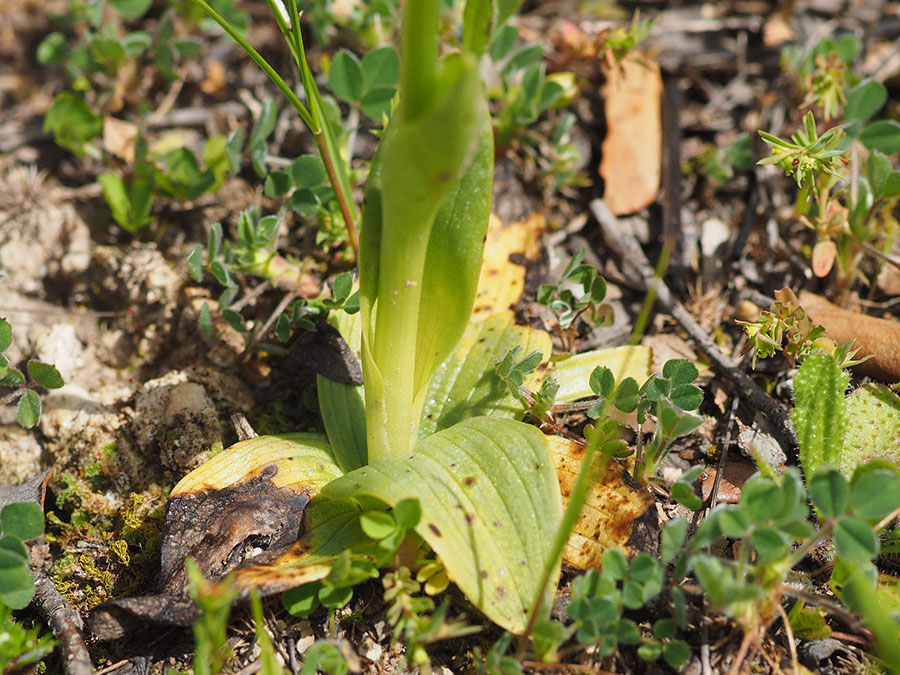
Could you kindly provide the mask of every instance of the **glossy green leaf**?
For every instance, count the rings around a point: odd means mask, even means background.
[[[57,389],[62,387],[65,383],[61,375],[55,366],[35,360],[29,360],[27,363],[27,369],[31,378],[40,385],[48,389]]]
[[[468,418],[483,415],[511,418],[521,417],[523,410],[522,404],[511,394],[494,371],[494,365],[512,349],[518,346],[525,355],[536,350],[545,355],[552,349],[550,336],[545,332],[513,324],[514,316],[510,310],[490,316],[482,321],[470,324],[455,350],[439,367],[429,382],[419,426],[420,439]],[[523,384],[535,390],[539,387],[540,373],[533,372],[525,376]]]
[[[839,466],[847,421],[847,412],[844,405],[844,396],[850,377],[840,369],[831,356],[823,353],[815,353],[803,362],[794,379],[795,408],[792,417],[799,445],[801,465],[808,480],[822,465]]]
[[[550,548],[562,514],[558,480],[550,460],[546,441],[538,429],[515,421],[482,417],[471,419],[420,441],[413,456],[380,459],[337,480],[323,488],[322,497],[343,497],[355,494],[371,495],[392,506],[403,499],[418,498],[423,516],[416,530],[442,559],[448,575],[475,605],[492,620],[511,632],[522,632],[539,589],[543,569],[549,562]]]
[[[893,120],[880,120],[867,125],[859,137],[860,142],[867,148],[871,150],[876,150],[888,155],[892,155],[900,152],[900,123]]]
[[[16,415],[17,421],[23,428],[32,428],[38,423],[41,413],[41,402],[39,396],[32,390],[28,389],[24,391],[17,404]]]
[[[414,118],[406,119],[411,102],[402,102],[384,135],[371,167],[366,187],[360,263],[360,303],[365,341],[362,357],[368,405],[369,457],[405,454],[413,443],[427,383],[438,364],[449,356],[464,331],[471,314],[480,269],[484,237],[488,223],[493,165],[492,134],[475,62],[458,56],[442,60],[437,76],[443,83],[436,98],[428,100]]]
[[[44,514],[40,506],[34,502],[9,503],[0,510],[0,530],[5,534],[11,535],[23,541],[29,540],[40,536],[44,530]]]
[[[23,385],[25,382],[25,377],[23,373],[17,369],[7,366],[6,373],[0,380],[0,386],[13,387],[17,387]]]
[[[845,121],[858,120],[866,121],[883,107],[887,99],[887,90],[880,82],[867,78],[854,86],[845,93],[847,101],[844,107],[844,117]]]
[[[328,83],[335,95],[346,102],[351,103],[358,101],[363,92],[365,84],[365,75],[359,59],[353,54],[346,50],[341,50],[333,58],[328,75]]]

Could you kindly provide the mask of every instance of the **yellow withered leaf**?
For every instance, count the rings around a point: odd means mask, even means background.
[[[605,550],[615,547],[628,556],[644,551],[655,551],[658,535],[658,522],[654,497],[630,478],[619,463],[610,460],[601,477],[590,486],[586,501],[563,553],[564,562],[580,570],[599,567]],[[559,479],[564,508],[568,503],[568,498],[577,477],[585,449],[569,439],[554,436],[547,439]]]
[[[527,260],[535,260],[540,253],[540,238],[546,226],[543,214],[535,213],[525,220],[506,225],[495,215],[491,215],[484,251],[484,255],[472,319],[474,321],[482,319],[492,314],[506,310],[518,302],[524,289],[526,269],[522,264],[515,263],[510,260],[510,256],[517,255]]]

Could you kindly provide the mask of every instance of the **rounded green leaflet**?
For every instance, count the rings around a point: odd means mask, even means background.
[[[328,76],[329,85],[336,96],[349,103],[358,101],[363,92],[365,84],[365,74],[358,58],[353,53],[342,50],[337,53],[332,61]]]
[[[318,595],[322,586],[321,582],[313,582],[293,588],[287,591],[282,595],[282,604],[289,613],[296,617],[306,617],[318,608],[320,603]]]
[[[860,142],[869,150],[876,150],[888,155],[892,155],[900,152],[900,123],[893,120],[879,120],[867,126],[862,132],[859,137]]]
[[[40,385],[48,389],[57,389],[64,386],[64,381],[60,373],[53,365],[34,360],[29,360],[27,364],[27,369],[31,378]]]
[[[849,486],[847,481],[838,470],[830,467],[825,467],[815,473],[809,483],[809,493],[813,503],[825,518],[831,519],[839,516],[846,510],[849,497]]]
[[[863,518],[879,519],[888,515],[900,505],[900,478],[895,471],[888,469],[878,469],[854,476],[851,484],[850,507],[854,515]]]
[[[400,59],[396,49],[392,46],[384,46],[372,50],[365,54],[360,65],[364,73],[366,94],[378,88],[395,88],[399,82],[400,74]]]
[[[28,568],[27,550],[24,556],[18,548],[23,546],[19,541],[11,537],[5,536],[0,538],[0,595],[23,592],[33,587],[33,578]]]
[[[0,352],[6,351],[11,344],[12,338],[12,330],[10,325],[5,318],[0,318]]]
[[[34,427],[40,419],[41,409],[41,404],[40,399],[36,393],[30,389],[24,391],[17,404],[17,410],[16,414],[18,423],[23,427],[28,428]]]
[[[393,87],[378,87],[367,91],[361,98],[359,102],[363,113],[376,122],[381,122],[383,116],[390,114],[392,102],[397,90]]]
[[[312,188],[321,185],[326,181],[327,177],[326,171],[321,159],[315,155],[302,155],[295,160],[289,167],[290,174],[297,188]]]
[[[5,505],[0,512],[0,531],[24,541],[39,537],[44,531],[44,515],[40,506],[34,502],[18,502]]]
[[[864,521],[858,518],[846,517],[840,520],[835,527],[833,537],[838,556],[846,561],[862,563],[870,561],[878,553],[878,540],[871,527]]]
[[[545,567],[550,563],[551,545],[560,522],[562,509],[558,480],[550,460],[547,442],[538,429],[513,420],[482,417],[465,421],[420,441],[411,456],[379,459],[338,479],[322,489],[321,498],[369,495],[393,506],[405,499],[418,498],[422,517],[416,530],[440,557],[449,577],[488,618],[514,633],[523,632],[531,608],[538,595]]]
[[[6,593],[0,593],[0,604],[4,604],[11,609],[16,610],[24,609],[30,602],[35,593],[33,579],[29,586],[20,590]]]
[[[867,120],[885,105],[887,98],[887,90],[880,82],[867,78],[856,85],[846,92],[847,101],[844,108],[844,117],[846,121],[855,120]]]

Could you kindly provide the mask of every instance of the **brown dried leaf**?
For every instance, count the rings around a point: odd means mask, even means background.
[[[103,145],[106,151],[118,157],[131,166],[134,162],[135,148],[138,132],[138,127],[134,124],[108,115],[104,118],[103,135]]]
[[[621,465],[612,460],[608,465],[603,476],[590,487],[587,499],[563,553],[563,561],[573,567],[583,570],[600,566],[603,552],[610,548],[617,548],[630,557],[641,551],[656,552],[659,526],[655,501],[649,491],[634,482]],[[559,437],[549,437],[548,442],[560,482],[564,508],[577,476],[585,449],[570,440]]]
[[[854,347],[859,349],[856,358],[871,355],[871,358],[853,367],[856,372],[889,382],[900,382],[900,322],[868,316],[836,306],[818,295],[805,291],[800,294],[799,302],[809,317],[815,324],[823,326],[828,336],[840,345],[854,339]]]
[[[603,143],[600,175],[605,181],[604,201],[615,215],[633,213],[649,205],[655,200],[660,184],[662,140],[661,113],[662,80],[658,63],[644,55],[640,60],[627,59],[618,66],[606,68],[607,83],[604,89],[607,135]]]

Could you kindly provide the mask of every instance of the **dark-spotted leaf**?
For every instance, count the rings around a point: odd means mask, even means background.
[[[539,590],[543,569],[549,564],[550,548],[561,518],[559,484],[550,460],[547,442],[538,429],[512,420],[482,417],[471,419],[421,440],[409,457],[379,459],[325,486],[322,498],[368,495],[393,506],[403,499],[418,498],[423,516],[416,530],[440,557],[451,580],[466,594],[470,601],[496,623],[513,632],[523,632],[530,610]]]

